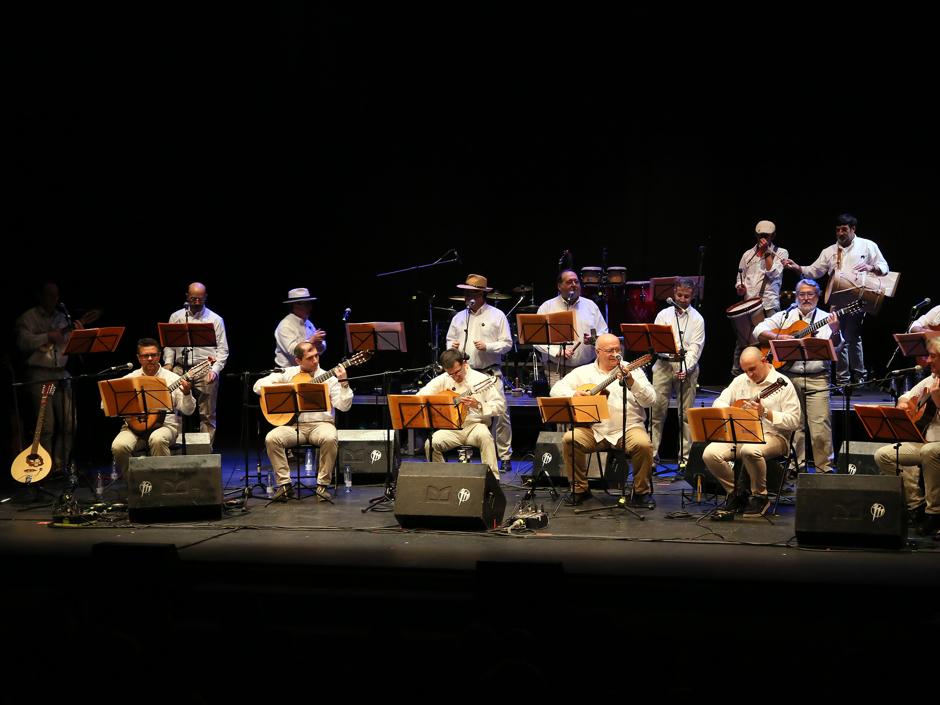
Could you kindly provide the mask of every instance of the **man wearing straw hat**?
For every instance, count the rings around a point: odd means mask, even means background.
[[[316,348],[318,353],[322,355],[326,348],[325,337],[325,331],[319,330],[309,319],[312,308],[312,303],[317,298],[310,296],[308,288],[296,288],[289,291],[288,298],[283,303],[290,305],[290,311],[278,325],[275,332],[276,345],[275,354],[275,366],[283,369],[295,364],[293,352],[298,344],[305,342],[311,342]]]

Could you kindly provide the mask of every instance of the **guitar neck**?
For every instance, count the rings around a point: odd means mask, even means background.
[[[335,371],[332,369],[312,379],[312,383],[321,383],[325,382],[331,378],[335,376]]]
[[[44,395],[42,399],[34,433],[34,436],[31,448],[31,453],[36,454],[40,444],[41,433],[43,428],[46,411],[47,408],[48,396]]]

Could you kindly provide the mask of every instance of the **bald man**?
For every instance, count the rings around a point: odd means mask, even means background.
[[[587,427],[577,426],[564,435],[563,450],[566,471],[571,485],[571,495],[564,501],[571,506],[580,504],[591,496],[587,476],[587,461],[590,453],[620,448],[625,436],[625,449],[633,466],[632,506],[650,509],[656,508],[652,495],[651,474],[654,448],[645,429],[646,411],[655,402],[656,394],[645,374],[637,372],[616,375],[626,383],[615,381],[607,386],[609,418]],[[551,397],[582,396],[588,394],[578,388],[584,385],[595,385],[606,380],[620,365],[621,344],[618,338],[610,333],[598,336],[595,346],[597,357],[594,362],[577,367],[554,385],[551,390]],[[626,428],[623,427],[624,398],[627,406]],[[572,458],[572,439],[575,452]]]
[[[169,323],[213,323],[216,339],[216,346],[188,348],[168,347],[164,349],[164,368],[181,375],[195,365],[210,357],[216,359],[209,372],[194,383],[197,393],[200,424],[200,432],[209,434],[211,445],[216,431],[216,411],[221,370],[225,367],[229,351],[223,318],[206,307],[207,295],[206,286],[199,282],[192,282],[186,291],[184,307],[170,315]]]

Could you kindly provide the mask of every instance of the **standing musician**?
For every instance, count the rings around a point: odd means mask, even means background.
[[[571,487],[571,494],[564,502],[569,505],[579,505],[591,496],[587,476],[589,455],[596,451],[607,451],[624,445],[633,466],[633,485],[631,506],[655,509],[651,481],[653,449],[645,429],[646,410],[653,404],[656,394],[644,373],[622,372],[620,359],[621,347],[619,339],[611,334],[602,334],[596,340],[597,360],[574,369],[552,387],[550,396],[557,397],[583,396],[590,393],[579,388],[604,382],[614,370],[620,368],[616,378],[626,380],[626,391],[617,383],[607,385],[609,418],[587,427],[578,425],[564,434],[562,446],[566,471]],[[622,419],[625,395],[627,408],[625,439]],[[572,441],[574,446],[574,454],[572,458]]]
[[[581,288],[579,276],[569,268],[559,273],[556,281],[558,296],[543,302],[536,312],[543,314],[571,310],[575,311],[575,323],[576,341],[566,345],[538,345],[534,346],[543,356],[549,384],[555,384],[563,375],[559,372],[564,369],[568,370],[592,362],[596,356],[593,343],[592,329],[598,336],[608,332],[608,327],[598,307],[593,301],[581,297]]]
[[[927,442],[923,444],[906,442],[902,443],[897,456],[894,445],[883,446],[876,451],[874,457],[883,475],[897,473],[896,460],[899,460],[905,495],[911,518],[916,523],[918,534],[925,536],[936,533],[940,528],[940,414],[940,338],[935,337],[928,340],[927,345],[931,374],[916,384],[910,391],[899,398],[897,406],[912,415],[922,414],[918,424]],[[923,473],[924,491],[920,490],[917,473],[919,469]]]
[[[791,381],[798,395],[804,420],[796,431],[793,439],[798,465],[805,466],[805,436],[804,426],[808,424],[813,451],[814,463],[817,472],[833,472],[833,448],[830,409],[829,378],[831,364],[827,359],[806,362],[796,361],[784,373]],[[839,332],[839,320],[835,313],[830,314],[817,307],[821,290],[817,282],[811,279],[802,279],[796,286],[797,303],[758,324],[753,333],[760,342],[793,339],[793,335],[784,331],[799,323],[801,327],[812,326],[819,322],[826,322],[813,336],[825,339],[832,338],[837,350],[842,341]]]
[[[736,446],[730,443],[713,442],[704,447],[703,462],[728,493],[724,508],[726,512],[743,511],[744,516],[763,516],[769,507],[766,460],[784,456],[788,449],[788,435],[799,426],[801,418],[800,403],[793,386],[766,361],[758,347],[746,347],[739,360],[744,373],[736,377],[714,402],[713,407],[739,406],[756,412],[761,421],[765,443],[743,443]],[[736,456],[741,458],[749,479],[750,498],[747,488],[738,488],[738,494],[734,495],[734,471],[730,462]],[[778,388],[761,399],[760,394],[775,383]]]
[[[760,220],[755,228],[756,245],[744,252],[740,260],[736,282],[736,293],[743,299],[761,298],[766,319],[780,310],[780,289],[784,267],[782,261],[788,257],[788,250],[773,246],[776,229],[774,223],[768,220]],[[741,351],[746,346],[737,335],[733,359],[732,376],[737,376],[742,372],[738,363]]]
[[[487,277],[471,273],[464,284],[458,284],[457,288],[463,290],[466,309],[455,314],[448,329],[446,341],[448,349],[459,350],[468,355],[469,366],[474,370],[499,377],[496,389],[505,397],[501,367],[502,355],[512,349],[512,340],[508,320],[503,312],[485,302],[485,293],[494,290],[487,286]],[[508,404],[504,404],[503,413],[496,417],[494,432],[501,472],[511,472],[512,434]]]
[[[296,346],[301,342],[306,341],[312,343],[321,355],[326,349],[325,337],[327,332],[318,329],[309,319],[316,297],[310,296],[309,290],[305,288],[296,288],[289,291],[288,298],[282,303],[290,305],[290,312],[281,320],[275,331],[276,346],[275,353],[275,367],[284,369],[294,364]]]
[[[84,328],[80,320],[71,320],[60,301],[58,286],[52,282],[44,282],[39,290],[38,305],[25,311],[17,320],[15,325],[17,345],[26,362],[26,380],[30,385],[29,390],[35,412],[39,413],[43,382],[56,382],[58,390],[49,403],[50,409],[46,416],[40,436],[42,446],[52,453],[53,467],[64,467],[70,458],[73,441],[73,398],[71,385],[62,381],[71,379],[66,367],[69,357],[63,353],[73,328]],[[57,436],[57,442],[53,443],[53,435]]]
[[[652,383],[656,393],[656,399],[652,409],[652,422],[651,433],[654,455],[658,458],[664,422],[672,394],[677,394],[682,381],[682,403],[684,411],[690,409],[694,404],[699,369],[698,365],[705,343],[705,328],[704,319],[698,311],[690,306],[696,282],[687,278],[678,278],[674,284],[673,304],[659,312],[653,322],[658,325],[671,325],[677,350],[685,349],[684,357],[674,360],[664,356],[655,362],[653,369]],[[678,462],[683,465],[687,462],[689,451],[691,447],[691,431],[686,417],[682,423],[683,449]]]
[[[495,476],[499,477],[498,457],[493,437],[488,428],[490,418],[504,415],[506,405],[504,393],[498,388],[500,382],[493,377],[472,369],[464,353],[455,349],[448,349],[441,354],[440,363],[445,372],[430,380],[424,387],[418,390],[417,395],[433,395],[451,391],[459,396],[459,403],[463,406],[464,416],[462,428],[454,430],[438,429],[425,444],[426,457],[435,462],[444,462],[443,453],[460,445],[472,446],[479,449],[482,463],[490,468]]]
[[[784,266],[798,273],[803,278],[819,279],[824,274],[831,276],[837,272],[868,272],[881,276],[888,273],[889,267],[877,244],[870,240],[856,236],[857,218],[845,212],[836,218],[836,243],[823,249],[815,262],[808,266],[801,266],[789,258],[784,261]],[[843,323],[843,336],[846,342],[839,354],[836,373],[836,385],[849,384],[853,376],[862,383],[866,377],[861,331],[864,315],[849,317]]]
[[[204,283],[192,282],[187,289],[184,308],[172,313],[168,323],[209,323],[213,325],[216,341],[216,347],[197,347],[185,350],[177,347],[165,347],[164,352],[164,368],[182,374],[194,365],[210,357],[214,358],[211,369],[195,383],[200,424],[200,432],[208,433],[211,446],[216,432],[216,411],[219,388],[220,375],[226,363],[229,352],[224,322],[221,316],[206,307],[207,292]]]
[[[141,338],[137,344],[137,356],[141,367],[129,373],[125,377],[147,376],[160,378],[169,386],[178,382],[178,387],[171,392],[173,411],[147,430],[140,433],[131,430],[126,419],[124,425],[112,442],[111,450],[122,476],[126,476],[129,459],[134,451],[147,449],[150,456],[170,456],[170,447],[176,440],[180,427],[179,413],[190,415],[196,410],[196,403],[191,393],[192,386],[188,380],[160,366],[160,350],[158,342],[151,338]]]
[[[278,487],[271,501],[287,501],[293,494],[286,449],[296,447],[299,443],[319,446],[319,458],[316,494],[320,501],[331,501],[332,497],[328,490],[338,451],[338,439],[333,412],[301,412],[293,425],[278,426],[267,433],[265,440],[266,451],[275,473]],[[298,374],[305,373],[313,378],[319,370],[319,352],[312,342],[304,341],[297,344],[293,351],[295,365],[257,380],[252,388],[259,396],[263,387],[271,385],[291,383]],[[325,382],[328,386],[332,407],[344,412],[351,409],[354,395],[349,385],[344,367],[340,365],[332,370],[333,375]]]

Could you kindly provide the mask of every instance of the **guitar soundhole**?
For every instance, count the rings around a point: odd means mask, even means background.
[[[26,458],[26,462],[28,466],[34,468],[41,467],[43,464],[43,460],[41,456],[37,454],[31,454]]]

